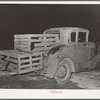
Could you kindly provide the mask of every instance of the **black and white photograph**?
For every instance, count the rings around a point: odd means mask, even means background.
[[[63,91],[55,91],[57,89],[61,89],[65,90],[69,89],[80,90],[85,89],[87,90],[92,89],[92,90],[96,89],[100,89],[100,4],[69,4],[71,5],[65,4],[0,4],[0,89],[55,89],[55,90],[49,91],[52,93],[61,92]]]

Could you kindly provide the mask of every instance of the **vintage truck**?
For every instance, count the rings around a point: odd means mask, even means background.
[[[27,73],[32,72],[36,73],[38,75],[42,75],[49,78],[53,78],[60,84],[65,84],[70,78],[72,73],[77,72],[89,70],[96,68],[99,64],[100,56],[100,54],[96,53],[96,47],[95,43],[89,42],[88,43],[89,31],[86,29],[74,27],[61,27],[59,28],[51,28],[44,31],[43,34],[21,34],[14,35],[14,50],[1,50],[0,53],[0,73],[2,74],[6,73],[7,75],[11,75]]]

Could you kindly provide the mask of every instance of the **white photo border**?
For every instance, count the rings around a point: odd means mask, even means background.
[[[56,90],[54,89],[0,89],[0,99],[100,99],[100,90],[86,90],[82,89],[82,90],[78,89],[74,90],[76,89],[57,89],[56,91],[60,91],[63,93],[50,93],[51,90],[55,91]],[[100,4],[100,1],[0,1],[0,4],[65,4],[63,5],[68,4],[85,4],[83,5],[90,4],[94,4],[92,5]]]

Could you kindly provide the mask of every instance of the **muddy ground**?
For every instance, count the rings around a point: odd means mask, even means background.
[[[10,76],[4,76],[0,75],[0,88],[5,89],[5,88],[8,89],[6,88],[11,89],[100,89],[100,68],[97,68],[97,69],[85,72],[75,73],[77,74],[72,74],[71,78],[67,84],[63,85],[58,85],[54,79],[49,79],[42,76],[34,76],[33,73],[26,74],[22,75]]]

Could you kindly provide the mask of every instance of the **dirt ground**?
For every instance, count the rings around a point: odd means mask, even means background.
[[[11,76],[0,76],[0,88],[5,89],[5,88],[8,89],[6,88],[11,89],[100,89],[100,68],[97,68],[97,69],[85,72],[83,72],[72,74],[71,78],[67,84],[63,85],[61,85],[57,84],[55,80],[53,79],[49,79],[45,77],[41,76],[34,76],[33,73],[21,75]]]

